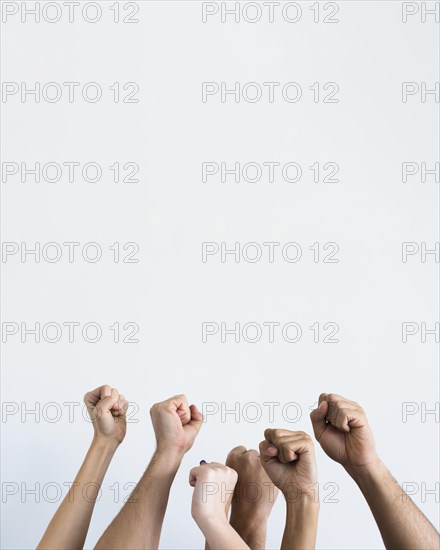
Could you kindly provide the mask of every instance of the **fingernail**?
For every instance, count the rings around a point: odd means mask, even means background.
[[[268,447],[268,451],[272,452],[278,450],[274,447],[270,446]]]
[[[208,463],[204,460],[201,460],[200,463],[200,465],[203,465]]]

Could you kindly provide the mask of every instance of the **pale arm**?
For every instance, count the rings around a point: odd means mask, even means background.
[[[191,511],[194,519],[205,537],[205,548],[213,550],[249,550],[249,546],[245,543],[241,537],[231,526],[228,521],[227,515],[238,476],[236,471],[220,463],[207,463],[203,460],[199,466],[194,468],[190,471],[190,485],[194,488]]]
[[[218,518],[209,518],[202,521],[197,521],[198,525],[205,537],[206,541],[208,547],[214,550],[249,550],[249,546],[245,543],[238,533],[231,527],[226,518],[222,520]]]

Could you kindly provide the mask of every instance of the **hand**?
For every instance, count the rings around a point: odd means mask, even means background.
[[[94,428],[95,436],[97,440],[116,443],[118,446],[123,440],[126,433],[126,412],[128,407],[128,403],[123,395],[119,394],[118,390],[107,385],[103,385],[85,394],[84,401]]]
[[[313,486],[317,480],[317,471],[313,444],[309,435],[303,432],[297,432],[280,429],[266,429],[264,433],[265,440],[260,443],[260,459],[264,469],[274,484],[280,488],[288,502],[294,502],[303,495],[315,495]]]
[[[231,524],[240,523],[240,527],[244,520],[248,524],[260,524],[266,521],[270,514],[279,491],[274,485],[262,466],[258,452],[254,450],[248,450],[243,446],[239,446],[232,449],[228,455],[226,461],[226,465],[235,470],[238,474],[238,481],[236,486],[232,503]]]
[[[159,403],[154,404],[150,411],[153,427],[155,432],[158,452],[185,454],[191,448],[203,422],[203,416],[195,405],[188,406],[187,398],[183,395],[178,395]]]
[[[190,472],[189,483],[194,489],[192,504],[192,515],[196,522],[200,525],[207,521],[213,520],[220,523],[227,521],[227,515],[237,481],[238,477],[237,472],[231,468],[219,463],[209,463],[193,468]]]
[[[319,398],[319,406],[310,414],[316,439],[329,457],[343,465],[346,469],[362,467],[374,463],[379,460],[375,450],[374,438],[368,423],[365,412],[360,405],[339,395],[322,393]]]

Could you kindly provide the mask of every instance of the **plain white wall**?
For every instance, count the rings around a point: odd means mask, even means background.
[[[21,182],[17,174],[2,183],[2,241],[20,243],[98,242],[103,248],[103,260],[91,264],[76,256],[74,262],[19,261],[19,255],[3,257],[2,322],[46,323],[99,322],[104,332],[101,341],[92,345],[79,338],[69,344],[64,333],[59,343],[22,343],[18,333],[3,346],[2,385],[3,414],[2,423],[2,548],[34,548],[56,508],[56,488],[73,479],[93,433],[76,406],[70,423],[67,402],[80,402],[85,391],[104,383],[115,386],[137,405],[124,442],[111,465],[91,525],[86,547],[92,547],[143,471],[155,446],[147,410],[154,402],[184,391],[194,403],[216,403],[229,410],[239,403],[240,417],[211,415],[175,480],[163,530],[162,549],[202,548],[202,538],[190,516],[189,468],[200,460],[222,460],[237,443],[256,448],[266,426],[311,430],[308,415],[320,392],[338,392],[363,404],[369,416],[381,455],[398,481],[418,484],[414,500],[438,527],[438,416],[415,413],[402,422],[402,403],[415,403],[413,410],[438,406],[437,346],[431,334],[423,344],[420,332],[402,343],[402,322],[426,323],[430,329],[438,318],[435,257],[415,255],[402,262],[402,242],[426,243],[430,248],[437,239],[438,189],[431,174],[423,184],[419,174],[402,183],[402,162],[438,162],[438,103],[431,94],[422,103],[420,92],[401,102],[402,82],[426,83],[429,89],[438,78],[438,27],[431,15],[422,23],[421,4],[413,3],[418,12],[402,23],[402,2],[337,2],[339,23],[314,23],[310,2],[301,2],[302,14],[297,23],[286,23],[277,7],[273,24],[265,14],[258,23],[222,21],[217,14],[202,23],[202,1],[139,2],[138,24],[112,23],[111,2],[101,2],[102,19],[92,25],[78,16],[69,24],[65,6],[59,23],[20,21],[20,12],[2,24],[2,80],[9,82],[99,82],[105,92],[102,101],[21,102],[17,94],[3,103],[3,162],[97,162],[105,169],[101,181]],[[317,449],[321,490],[327,497],[337,483],[336,502],[322,503],[318,545],[322,549],[382,548],[381,540],[367,507],[351,479]],[[202,242],[299,242],[304,254],[299,262],[273,261],[221,263],[218,255],[201,262]],[[202,162],[298,162],[304,174],[300,181],[221,182],[217,176],[202,183]],[[276,342],[221,342],[218,334],[202,343],[202,322],[298,322],[304,333],[295,345],[277,336]],[[279,90],[274,102],[219,101],[219,95],[202,102],[202,82],[262,82],[299,82],[304,95],[296,104],[281,100]],[[108,167],[116,162],[138,162],[140,183],[114,184]],[[134,321],[140,327],[138,344],[112,343],[109,325]],[[139,84],[138,104],[113,103],[108,86],[133,81]],[[339,164],[339,183],[314,183],[308,166],[332,161]],[[115,242],[139,244],[138,263],[114,263],[108,247]],[[337,242],[339,263],[314,263],[308,247],[316,243]],[[314,343],[310,325],[335,321],[339,325],[338,344]],[[338,103],[314,103],[309,87],[315,82],[339,84]],[[279,500],[270,520],[268,548],[278,548],[284,522],[283,503]],[[293,424],[279,412],[290,401],[301,406],[301,417]],[[263,412],[260,421],[253,422],[247,403],[256,402]],[[274,423],[270,425],[265,402],[279,402]],[[42,414],[20,416],[38,403]],[[437,482],[437,495],[422,495],[421,488],[433,489]],[[39,501],[25,492],[36,485]],[[120,2],[121,14],[132,9]],[[47,421],[59,411],[60,421]]]

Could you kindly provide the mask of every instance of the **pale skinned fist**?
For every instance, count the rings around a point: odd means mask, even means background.
[[[103,385],[85,394],[84,401],[94,428],[96,441],[111,442],[119,445],[123,440],[126,433],[126,414],[128,406],[128,402],[122,394],[119,394],[118,390],[107,385]]]
[[[324,393],[319,396],[318,408],[310,414],[316,439],[328,456],[348,469],[367,466],[378,460],[375,448],[374,438],[364,410],[359,404],[333,393],[328,394]]]
[[[260,443],[260,458],[262,465],[272,482],[281,490],[288,501],[294,502],[304,495],[314,495],[314,485],[317,481],[317,471],[313,443],[309,435],[301,431],[293,431],[281,429],[266,429],[264,433],[265,440]]]
[[[210,521],[225,522],[238,477],[237,472],[231,468],[222,464],[213,462],[215,463],[207,463],[194,468],[190,471],[189,482],[194,489],[192,501],[192,516],[199,525]]]
[[[150,408],[150,413],[155,434],[158,452],[183,454],[187,452],[192,446],[203,422],[203,415],[194,404],[189,407],[186,395],[177,395],[169,399],[155,404]]]

